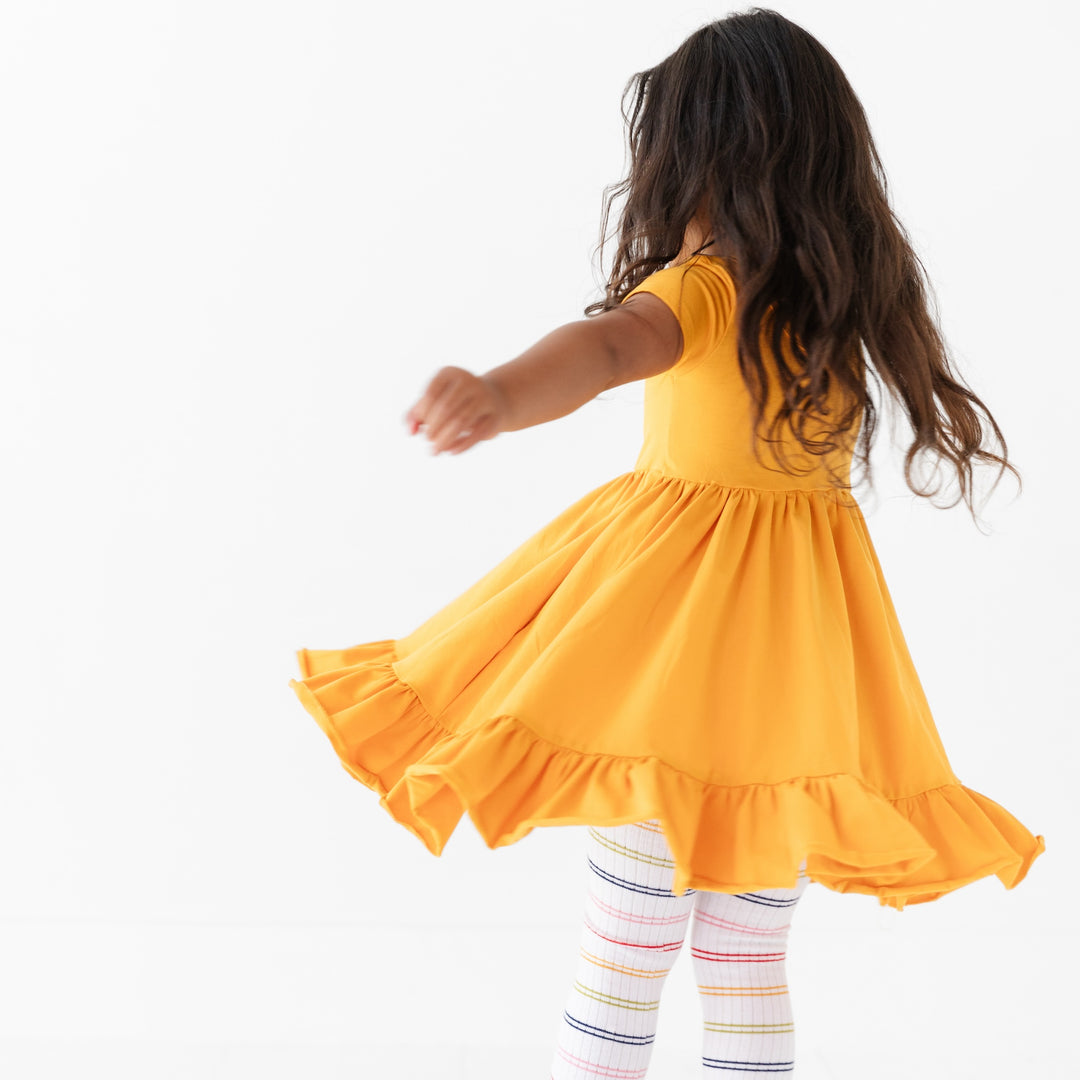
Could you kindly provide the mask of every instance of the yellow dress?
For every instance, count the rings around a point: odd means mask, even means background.
[[[289,683],[352,776],[380,795],[380,805],[438,856],[465,811],[489,848],[515,843],[537,826],[610,825],[658,818],[676,861],[674,887],[735,893],[795,886],[801,860],[810,878],[835,891],[868,894],[895,908],[928,901],[992,873],[1012,889],[1046,845],[997,802],[963,785],[952,771],[904,638],[863,516],[852,494],[829,489],[823,470],[800,476],[780,472],[766,445],[758,465],[747,440],[754,414],[736,362],[735,286],[721,258],[701,255],[653,273],[634,290],[654,292],[681,320],[685,350],[674,368],[644,381],[644,440],[635,466],[579,498],[441,610],[404,637],[297,653],[302,677]],[[787,430],[790,458],[804,468],[811,460]],[[765,417],[772,417],[780,393],[773,383]]]

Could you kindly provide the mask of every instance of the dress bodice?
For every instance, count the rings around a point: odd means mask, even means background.
[[[768,378],[766,413],[757,434],[759,457],[754,457],[754,401],[740,371],[737,352],[738,302],[734,280],[724,260],[718,256],[698,255],[653,273],[627,294],[624,299],[644,290],[657,296],[672,310],[681,325],[684,347],[678,362],[667,371],[645,380],[644,434],[636,468],[727,486],[783,491],[830,488],[829,470],[849,484],[851,455],[858,433],[858,426],[837,440],[841,446],[827,455],[812,455],[800,444],[787,420],[772,437],[780,442],[773,445],[761,439],[783,399],[776,362],[763,335],[762,358]],[[840,416],[848,402],[838,385],[828,397],[829,416]],[[810,417],[803,430],[816,441],[829,431],[821,417]],[[787,367],[797,370],[786,331],[782,339]],[[782,449],[788,473],[772,452],[776,444]]]

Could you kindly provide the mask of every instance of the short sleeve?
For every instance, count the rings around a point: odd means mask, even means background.
[[[683,336],[683,350],[679,359],[666,374],[679,374],[694,368],[713,352],[727,333],[732,321],[735,304],[734,285],[726,269],[717,261],[699,254],[675,266],[666,267],[651,274],[623,297],[623,302],[639,292],[651,292],[666,304],[679,322]]]

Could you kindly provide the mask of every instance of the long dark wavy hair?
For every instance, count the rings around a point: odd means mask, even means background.
[[[737,288],[739,369],[756,405],[755,432],[760,428],[766,404],[767,377],[760,350],[766,337],[780,377],[783,400],[762,441],[771,442],[785,420],[807,453],[823,455],[848,447],[872,486],[869,456],[878,415],[866,379],[880,377],[906,410],[915,437],[904,458],[905,481],[922,498],[937,494],[914,486],[911,469],[920,451],[934,452],[957,469],[961,497],[975,516],[971,499],[973,459],[996,463],[1023,482],[1008,460],[1005,439],[991,413],[951,367],[944,339],[927,300],[936,301],[924,267],[888,202],[887,181],[863,108],[837,61],[810,33],[773,10],[755,7],[703,25],[657,66],[634,74],[623,90],[621,112],[628,129],[630,164],[627,178],[606,188],[599,252],[602,256],[612,202],[626,194],[618,226],[618,244],[604,299],[584,308],[587,318],[616,307],[635,285],[676,258],[700,206],[707,212],[704,248],[718,242]],[[985,433],[974,406],[980,407],[1001,446],[1002,456],[982,447]],[[827,397],[838,389],[850,406],[827,422]],[[810,441],[803,431],[809,412],[824,441]],[[785,339],[796,361],[795,371],[781,357]],[[633,108],[628,116],[624,100],[633,90]],[[853,444],[850,430],[861,423],[860,438]],[[833,475],[833,486],[848,487]]]

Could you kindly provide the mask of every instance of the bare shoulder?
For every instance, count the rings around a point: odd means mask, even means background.
[[[604,328],[608,345],[614,358],[615,376],[611,385],[620,385],[661,374],[674,366],[681,356],[684,344],[682,330],[673,312],[663,300],[649,292],[640,292],[625,300],[622,304],[595,317]]]

